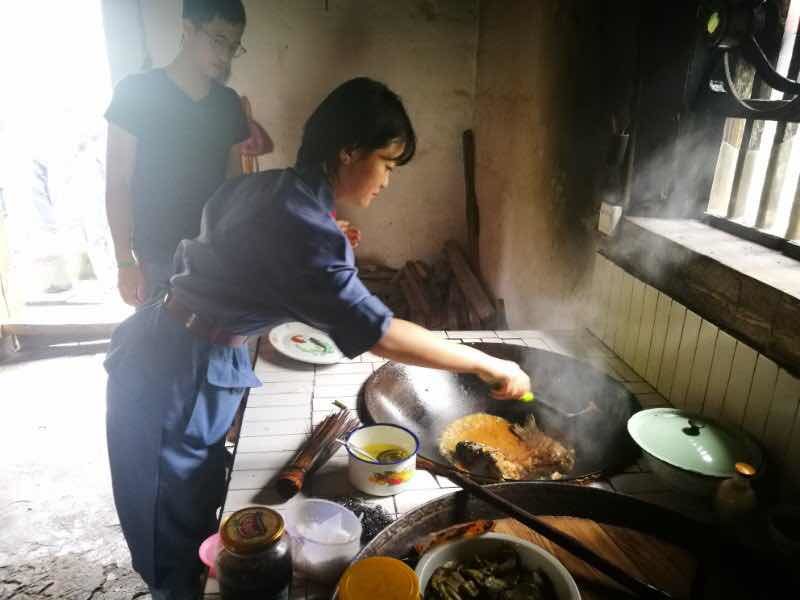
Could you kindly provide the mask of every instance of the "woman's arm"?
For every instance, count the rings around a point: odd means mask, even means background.
[[[493,395],[498,398],[519,399],[530,390],[530,379],[516,363],[493,357],[474,348],[446,340],[415,324],[401,319],[393,318],[385,334],[371,350],[375,354],[391,360],[408,364],[451,371],[475,374],[483,380],[498,385]]]

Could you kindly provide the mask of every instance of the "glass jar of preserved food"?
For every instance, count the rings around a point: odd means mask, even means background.
[[[216,560],[216,569],[221,595],[224,600],[287,600],[290,592],[292,573],[291,547],[282,516],[273,510],[263,506],[251,506],[235,512],[224,521],[220,529],[221,549]]]

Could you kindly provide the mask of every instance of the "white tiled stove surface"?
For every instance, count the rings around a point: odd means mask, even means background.
[[[303,492],[284,503],[270,485],[271,480],[292,457],[313,427],[328,414],[338,410],[332,403],[335,399],[354,409],[359,388],[368,377],[387,361],[370,353],[330,366],[313,366],[286,359],[270,348],[258,358],[255,371],[264,386],[250,390],[223,512],[223,516],[253,503],[265,504],[280,512],[304,497],[335,498],[345,496],[360,497],[368,502],[380,505],[391,515],[396,518],[433,499],[456,491],[456,487],[445,478],[418,471],[409,491],[387,497],[367,497],[350,486],[347,477],[347,453],[341,448],[322,469],[307,481]],[[666,399],[598,339],[587,331],[506,330],[502,331],[445,331],[436,333],[458,342],[484,341],[534,347],[560,353],[585,361],[624,384],[638,399],[644,408],[669,405]],[[644,464],[632,465],[625,473],[591,484],[596,486],[636,496],[649,501],[694,512],[698,508],[684,498],[670,492],[649,471]],[[291,598],[306,599],[330,598],[331,590],[295,577]],[[208,579],[205,598],[219,597],[216,580]]]

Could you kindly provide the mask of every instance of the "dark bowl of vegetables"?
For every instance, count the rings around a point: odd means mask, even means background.
[[[481,536],[452,542],[435,547],[420,558],[415,571],[419,579],[422,600],[580,600],[580,593],[574,580],[562,563],[541,547],[522,539],[498,533],[488,533]]]

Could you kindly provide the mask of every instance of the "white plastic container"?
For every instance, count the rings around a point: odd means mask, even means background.
[[[407,453],[407,457],[399,461],[380,464],[366,460],[359,454],[348,447],[349,460],[348,473],[351,484],[357,489],[370,495],[381,496],[394,495],[408,488],[416,472],[416,457],[419,447],[419,440],[412,432],[400,426],[389,424],[376,424],[355,429],[346,440],[361,448],[368,450],[370,446],[387,444],[400,447]]]
[[[292,549],[293,565],[295,569],[304,573],[310,579],[327,584],[335,583],[361,548],[362,525],[355,514],[340,504],[322,499],[307,499],[291,505],[286,514],[286,526],[292,541]]]

